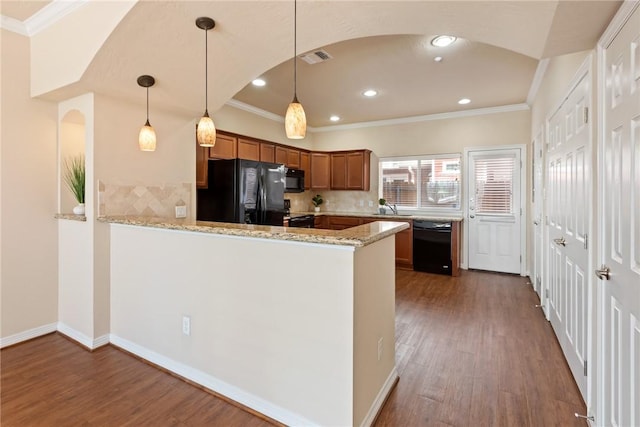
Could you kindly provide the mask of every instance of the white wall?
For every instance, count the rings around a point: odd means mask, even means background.
[[[2,198],[1,215],[1,309],[0,334],[3,344],[10,342],[7,337],[57,322],[57,221],[53,218],[57,208],[56,131],[57,105],[42,101],[31,99],[29,91],[30,57],[29,39],[1,29],[2,62],[1,96],[1,194]]]
[[[168,367],[259,411],[289,424],[350,425],[352,420],[354,265],[354,248],[245,238],[117,225],[111,224],[111,330],[113,342],[157,363],[167,362]],[[184,336],[181,331],[183,314],[191,317],[191,336]],[[331,269],[317,267],[331,265]]]

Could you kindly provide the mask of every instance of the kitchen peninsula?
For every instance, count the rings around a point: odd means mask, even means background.
[[[104,217],[101,221],[110,223],[111,323],[111,343],[288,425],[370,425],[398,377],[395,367],[395,296],[394,235],[409,226],[402,222],[378,221],[340,231],[125,217]]]

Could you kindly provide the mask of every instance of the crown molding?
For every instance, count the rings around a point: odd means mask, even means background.
[[[440,120],[467,117],[518,111],[525,111],[531,108],[525,103],[502,106],[476,109],[455,112],[451,112],[401,118],[357,123],[322,127],[317,127],[312,130],[315,132],[326,132],[364,128],[387,126],[413,123]]]
[[[23,22],[0,14],[0,28],[8,30],[29,37],[33,36],[52,25],[67,15],[75,11],[86,4],[90,0],[76,0],[72,1],[58,0],[54,0],[48,4]]]
[[[27,29],[24,23],[16,19],[8,17],[4,15],[0,15],[0,29],[4,29],[24,36],[29,36]]]
[[[349,124],[318,127],[307,126],[307,130],[312,133],[319,132],[328,132],[342,130],[395,125],[420,122],[475,116],[518,111],[525,111],[530,109],[529,105],[525,103],[502,106],[468,110],[402,118],[375,121],[363,122]],[[284,123],[284,117],[278,115],[233,99],[229,99],[225,104],[231,107],[239,109],[280,123]]]
[[[606,48],[611,44],[618,33],[622,28],[637,7],[640,7],[640,2],[636,0],[625,0],[610,23],[598,42],[599,46]]]
[[[534,102],[541,85],[548,66],[550,61],[548,58],[546,58],[539,61],[536,70],[533,80],[531,84],[529,92],[527,96],[526,103],[527,105],[531,106]]]

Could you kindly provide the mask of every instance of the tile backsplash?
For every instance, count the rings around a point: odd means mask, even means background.
[[[99,207],[98,212],[99,216],[110,215],[128,215],[167,218],[175,218],[175,206],[187,206],[187,218],[193,218],[195,213],[191,212],[192,183],[187,183],[152,185],[146,185],[140,184],[136,185],[112,184],[99,181],[98,186]]]
[[[309,190],[302,193],[285,193],[285,198],[291,199],[291,212],[302,212],[313,211],[312,197],[319,193],[323,198],[324,202],[321,206],[321,211],[332,212],[368,212],[373,213],[377,211],[378,207],[378,198],[377,191],[329,191]],[[368,206],[370,201],[373,206]]]

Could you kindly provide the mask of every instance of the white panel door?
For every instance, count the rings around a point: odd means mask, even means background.
[[[588,109],[590,94],[590,73],[586,73],[581,79],[561,106],[548,121],[547,172],[547,230],[549,302],[548,315],[576,382],[585,400],[587,390],[586,363],[588,324],[588,300],[587,273],[589,265],[588,235],[591,207],[591,133],[588,124]]]
[[[602,156],[599,174],[602,180],[600,200],[601,232],[601,243],[600,260],[610,271],[595,272],[601,278],[597,282],[601,288],[601,353],[603,379],[599,395],[602,405],[602,413],[598,424],[616,426],[640,426],[640,420],[640,7],[637,7],[622,29],[604,52],[604,63],[605,95],[602,101],[604,121]]]
[[[520,149],[497,149],[482,151],[470,151],[468,155],[469,173],[469,227],[469,255],[468,268],[474,269],[521,274],[521,212],[520,191],[521,174]]]

